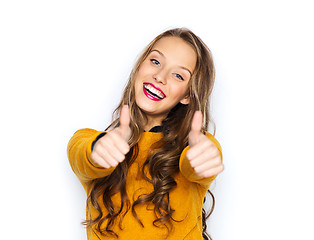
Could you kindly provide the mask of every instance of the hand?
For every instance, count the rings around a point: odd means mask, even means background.
[[[212,141],[207,138],[201,131],[203,118],[201,111],[196,111],[193,117],[191,125],[191,130],[189,134],[189,145],[190,147],[186,154],[187,157],[190,161],[190,163],[197,175],[205,178],[213,176],[218,174],[223,171],[224,167],[222,163],[221,158],[219,151]]]
[[[129,107],[126,105],[122,107],[120,115],[120,125],[102,137],[95,143],[91,156],[92,161],[102,167],[106,168],[115,167],[121,162],[125,160],[125,155],[129,152],[130,148],[128,141],[131,135],[131,130],[129,126],[130,120],[130,114]]]

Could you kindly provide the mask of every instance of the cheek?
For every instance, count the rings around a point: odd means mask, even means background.
[[[172,91],[174,95],[177,99],[183,99],[181,98],[185,97],[186,93],[187,93],[188,89],[187,85],[181,86],[183,85],[176,85],[172,87],[173,91]]]
[[[139,76],[143,76],[147,75],[150,71],[150,68],[147,62],[143,62],[140,66],[137,74]]]
[[[135,80],[134,86],[135,88],[135,93],[139,93],[141,91],[142,87],[142,81],[140,81],[140,77],[138,75]]]
[[[145,68],[144,68],[141,66],[140,66],[136,74],[135,73],[134,79],[135,85],[140,84],[144,81],[144,79],[147,74],[145,72]]]

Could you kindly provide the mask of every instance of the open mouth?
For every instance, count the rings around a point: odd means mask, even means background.
[[[167,96],[161,91],[163,90],[159,89],[152,84],[150,83],[144,83],[143,86],[143,90],[145,95],[152,100],[157,101],[159,101],[165,98]]]

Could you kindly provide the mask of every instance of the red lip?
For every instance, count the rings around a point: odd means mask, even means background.
[[[163,100],[166,96],[162,90],[151,83],[147,82],[144,82],[143,85],[143,91],[146,96],[150,99],[154,101],[159,101]],[[147,92],[147,91],[144,86],[145,85],[150,85],[154,88],[161,92],[164,96],[165,97],[161,99],[154,96]]]

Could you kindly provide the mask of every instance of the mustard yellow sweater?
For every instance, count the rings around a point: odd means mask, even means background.
[[[202,240],[202,211],[203,201],[207,190],[216,176],[204,179],[196,175],[188,160],[185,156],[189,147],[186,147],[182,153],[179,162],[180,172],[173,177],[177,183],[177,187],[171,191],[169,195],[171,207],[176,211],[172,214],[174,219],[184,221],[178,222],[173,222],[173,229],[166,239],[169,240],[179,240],[183,239]],[[90,180],[104,177],[112,173],[115,168],[106,169],[95,166],[90,157],[92,144],[96,138],[101,132],[91,129],[81,129],[76,132],[69,142],[67,150],[71,167],[83,186],[88,197],[91,190]],[[119,236],[119,239],[126,240],[142,240],[164,239],[168,231],[164,228],[158,228],[152,225],[155,217],[152,205],[137,205],[136,211],[144,226],[143,228],[134,217],[131,211],[128,211],[122,222],[123,231],[116,225],[113,229]],[[152,143],[156,142],[162,137],[162,133],[148,132],[144,132],[139,142],[139,154],[134,163],[130,166],[127,178],[126,185],[127,193],[131,202],[142,194],[153,192],[153,186],[138,174],[147,156],[148,150]],[[111,239],[112,238],[101,236],[89,228],[87,231],[87,240]],[[87,209],[87,219],[94,218],[98,215],[96,210],[91,207],[93,209]],[[221,148],[217,140],[209,133],[205,135],[214,143],[221,153]],[[113,202],[120,206],[120,194],[113,195]]]

